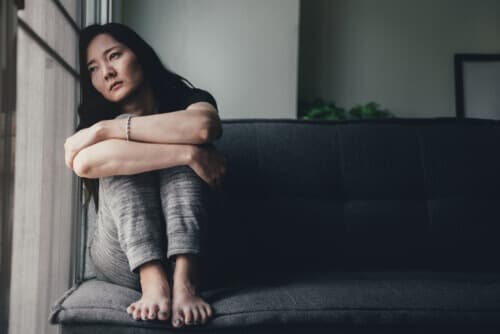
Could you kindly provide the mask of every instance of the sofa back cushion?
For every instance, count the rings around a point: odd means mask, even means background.
[[[267,120],[260,119],[223,120],[223,136],[213,144],[227,157],[227,170],[222,189],[213,193],[213,206],[210,210],[211,219],[208,229],[204,269],[216,281],[246,278],[254,280],[272,273],[294,271],[355,270],[418,270],[499,272],[500,264],[496,255],[500,250],[500,170],[500,125],[497,121],[447,118],[428,119],[396,119],[336,122],[331,121]]]
[[[228,161],[225,183],[218,196],[209,231],[210,255],[209,267],[222,269],[227,268],[248,275],[259,275],[263,271],[300,270],[386,270],[398,269],[499,271],[500,265],[496,257],[500,250],[500,141],[499,122],[482,120],[457,120],[453,118],[399,119],[342,122],[282,120],[224,120],[224,135],[216,144],[217,149],[224,153]]]

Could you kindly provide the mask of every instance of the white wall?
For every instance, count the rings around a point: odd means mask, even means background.
[[[453,54],[458,53],[500,53],[500,0],[376,0],[306,0],[301,2],[301,20],[299,94],[300,98],[313,99],[318,96],[335,101],[337,105],[347,108],[373,100],[380,103],[400,117],[420,117],[455,116]]]
[[[218,102],[220,118],[296,118],[298,55],[299,0],[151,0],[147,1],[127,0],[122,2],[122,22],[130,26],[154,47],[167,67],[190,80],[195,85],[212,93]]]

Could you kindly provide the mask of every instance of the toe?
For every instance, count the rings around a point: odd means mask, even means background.
[[[190,308],[188,307],[187,307],[183,309],[185,324],[188,325],[192,325],[193,321],[193,315]]]
[[[200,317],[199,323],[204,324],[206,323],[207,319],[206,311],[205,310],[203,306],[201,306],[198,308]]]
[[[184,314],[182,310],[176,310],[172,315],[172,324],[173,326],[178,328],[183,326],[185,322],[185,319]]]
[[[207,318],[211,318],[213,314],[212,311],[212,309],[210,305],[206,304],[204,307],[205,311],[206,309]]]
[[[193,308],[192,306],[193,320],[192,324],[194,325],[196,325],[200,324],[201,320],[201,316],[198,307],[194,306]]]
[[[169,316],[168,308],[168,304],[166,303],[160,303],[159,307],[158,318],[160,320],[168,320]]]
[[[143,320],[147,320],[147,317],[149,312],[149,308],[147,307],[143,307],[142,310],[141,315],[141,319]]]
[[[141,316],[141,309],[137,307],[134,311],[133,314],[133,318],[136,320],[140,320]]]
[[[153,304],[150,308],[149,310],[148,317],[149,320],[153,320],[156,319],[157,313],[159,308],[157,304]]]
[[[127,309],[127,313],[131,315],[133,315],[133,313],[135,309],[135,303],[133,303],[129,305]]]

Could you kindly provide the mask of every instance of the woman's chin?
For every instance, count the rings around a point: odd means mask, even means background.
[[[119,103],[124,101],[127,95],[121,92],[115,92],[115,94],[111,94],[107,99],[110,101],[114,103]]]

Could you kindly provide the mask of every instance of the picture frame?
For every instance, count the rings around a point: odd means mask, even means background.
[[[500,54],[454,54],[454,61],[455,87],[456,111],[456,118],[474,118],[493,119],[500,120]]]

